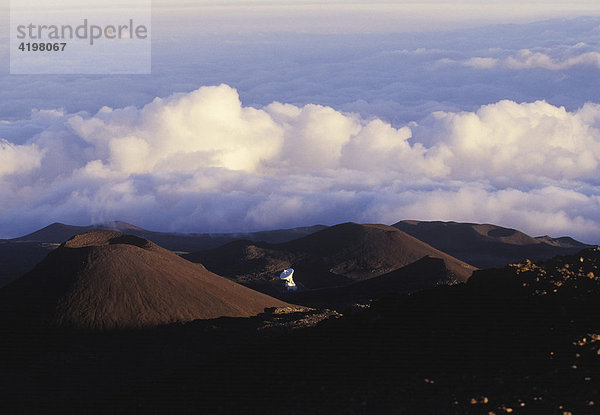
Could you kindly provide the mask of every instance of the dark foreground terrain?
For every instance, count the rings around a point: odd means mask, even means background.
[[[538,264],[526,263],[495,270],[479,271],[465,284],[440,287],[410,295],[386,297],[374,303],[370,308],[339,313],[304,309],[274,309],[257,317],[208,320],[135,331],[86,332],[50,329],[31,331],[27,327],[4,324],[1,335],[0,413],[80,413],[199,414],[224,413],[331,414],[597,414],[600,403],[600,249],[589,249],[572,256],[560,257]]]

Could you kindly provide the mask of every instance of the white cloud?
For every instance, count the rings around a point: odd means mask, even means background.
[[[464,65],[470,67],[477,69],[490,69],[496,67],[500,60],[496,58],[484,57],[473,57],[463,62]]]
[[[449,177],[488,180],[494,183],[521,184],[538,182],[541,178],[555,180],[597,178],[600,158],[600,131],[594,121],[600,112],[600,106],[591,103],[576,112],[568,112],[562,107],[556,107],[543,101],[520,104],[506,100],[481,107],[477,112],[450,113],[442,112],[435,113],[435,120],[431,129],[424,132],[437,135],[436,145],[429,150],[450,169]]]
[[[360,122],[353,117],[345,115],[329,107],[318,106],[310,104],[302,108],[274,103],[265,108],[266,112],[270,114],[278,121],[285,131],[285,138],[282,150],[275,162],[279,167],[289,171],[304,171],[314,169],[338,168],[342,152],[342,148],[350,141],[352,136],[358,133],[361,129]]]
[[[513,70],[543,69],[553,71],[561,71],[570,69],[574,67],[590,67],[596,69],[600,69],[600,53],[596,52],[587,52],[569,56],[554,57],[549,54],[541,52],[535,52],[528,49],[521,49],[514,55],[503,58],[487,57],[474,57],[458,62],[465,66],[475,69],[485,70],[497,68],[501,68]],[[445,58],[437,61],[437,65],[450,65],[458,63],[454,60]],[[577,44],[570,48],[574,50],[580,49],[586,46],[585,44]]]
[[[508,57],[503,61],[503,65],[509,69],[533,69],[538,68],[550,70],[564,70],[576,66],[587,66],[600,69],[600,53],[596,52],[589,52],[564,58],[554,58],[542,52],[534,52],[527,49],[523,49],[515,56]]]
[[[400,159],[416,168],[423,169],[425,149],[421,145],[412,146],[407,141],[412,135],[409,127],[397,129],[378,119],[367,121],[355,114],[343,113],[329,107],[310,104],[300,107],[288,104],[273,103],[261,109],[242,106],[236,90],[226,85],[215,87],[204,87],[187,94],[177,94],[164,99],[157,99],[140,109],[129,107],[122,109],[103,108],[93,116],[78,114],[64,117],[65,130],[61,132],[62,138],[70,133],[73,144],[86,146],[83,154],[74,158],[82,162],[80,167],[88,174],[97,174],[102,177],[124,177],[143,174],[190,174],[210,168],[221,168],[265,175],[303,173],[342,168],[365,170],[392,168],[398,172],[397,163]],[[58,133],[45,131],[40,137],[46,136]]]
[[[43,153],[35,144],[23,145],[16,145],[11,143],[4,139],[0,139],[0,178],[7,175],[28,173],[29,172],[40,167]]]
[[[367,123],[344,147],[342,151],[342,166],[357,170],[381,170],[383,166],[393,170],[405,170],[409,164],[415,167],[419,160],[423,163],[424,148],[419,145],[411,147],[408,141],[412,135],[411,129],[407,127],[396,129],[380,120],[374,120]]]
[[[283,141],[283,129],[275,123],[266,112],[242,106],[236,91],[225,85],[202,88],[187,94],[176,94],[164,100],[158,98],[140,110],[129,108],[113,110],[105,107],[93,117],[85,119],[80,116],[69,119],[69,124],[79,137],[110,156],[102,163],[109,163],[111,168],[127,174],[144,174],[158,170],[164,172],[187,172],[208,167],[221,167],[233,170],[254,171],[262,159],[270,157],[277,152]]]

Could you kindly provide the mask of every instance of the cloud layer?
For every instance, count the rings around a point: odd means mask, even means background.
[[[528,24],[500,25],[435,33],[330,34],[212,34],[204,37],[197,21],[203,17],[188,9],[190,26],[153,26],[153,74],[149,76],[0,76],[0,236],[18,236],[54,221],[84,224],[116,218],[154,229],[204,232],[283,227],[350,220],[388,223],[407,218],[491,222],[522,229],[532,234],[567,234],[598,243],[598,161],[598,114],[600,18],[559,19]],[[8,63],[8,47],[0,45],[0,62]]]
[[[0,225],[8,237],[26,231],[22,225],[41,226],[57,220],[84,223],[113,219],[125,220],[148,228],[179,231],[233,231],[340,222],[348,220],[391,223],[405,218],[491,222],[518,227],[532,233],[568,234],[592,241],[600,230],[600,187],[600,105],[589,103],[574,112],[540,101],[525,103],[503,100],[469,112],[435,111],[419,122],[396,127],[383,120],[340,111],[327,106],[309,104],[301,106],[274,102],[259,109],[243,105],[235,88],[223,84],[155,99],[143,107],[101,108],[96,114],[36,111],[24,125],[36,124],[40,131],[21,144],[0,141]]]

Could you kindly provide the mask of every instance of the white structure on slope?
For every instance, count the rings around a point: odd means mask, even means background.
[[[293,277],[294,269],[290,268],[285,270],[280,274],[280,279],[285,282],[285,286],[288,291],[294,290],[298,289],[293,279]]]

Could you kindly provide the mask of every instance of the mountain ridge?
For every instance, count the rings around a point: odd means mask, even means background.
[[[392,225],[444,252],[480,268],[488,268],[501,267],[510,263],[516,263],[528,258],[532,260],[542,260],[551,258],[556,255],[571,254],[585,248],[593,247],[569,237],[552,238],[548,236],[539,237],[535,238],[515,229],[502,227],[497,225],[453,222],[404,220]]]
[[[182,233],[151,231],[126,222],[118,221],[111,221],[99,224],[84,226],[70,225],[56,222],[38,230],[23,236],[6,240],[4,241],[26,242],[62,243],[78,234],[93,231],[118,231],[125,232],[157,241],[160,245],[168,249],[178,251],[187,251],[212,248],[234,240],[241,239],[262,240],[275,243],[290,240],[326,228],[323,224],[303,227],[252,232],[212,233]]]

